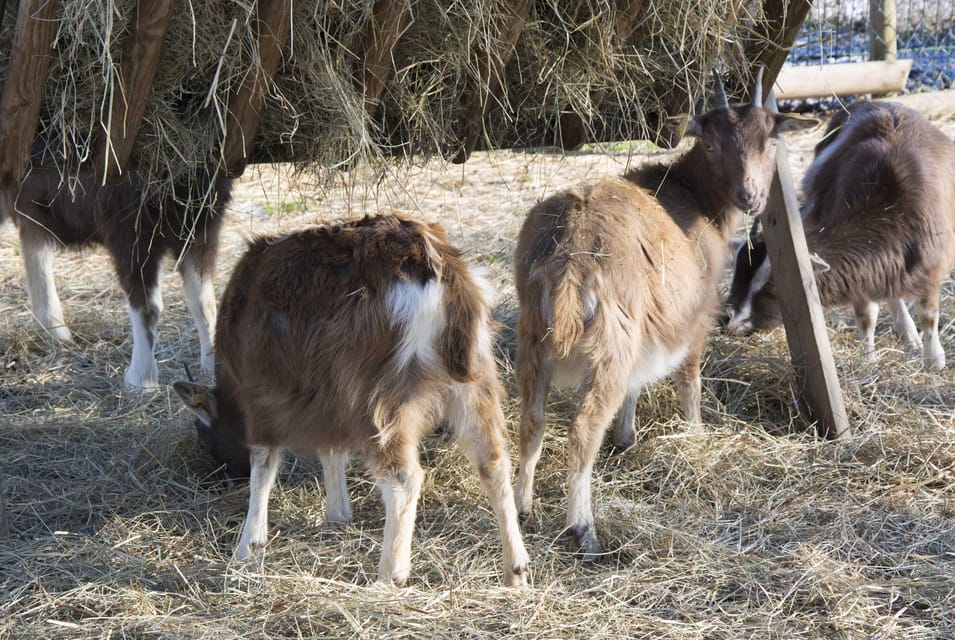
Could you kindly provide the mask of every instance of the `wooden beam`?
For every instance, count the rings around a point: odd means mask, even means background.
[[[755,71],[761,64],[764,68],[763,87],[764,95],[760,97],[760,102],[764,101],[770,93],[797,36],[812,6],[812,0],[765,0],[763,6],[764,21],[758,22],[754,25],[754,37],[746,42],[744,52],[754,71],[753,77],[745,80],[745,91],[746,101],[752,101],[751,90],[754,85]]]
[[[849,96],[863,94],[874,94],[879,95],[901,91],[904,87],[912,65],[913,59],[904,59],[893,62],[867,62],[798,66],[784,66],[777,78],[773,89],[778,100],[800,99],[814,97]]]
[[[163,49],[163,45],[173,12],[176,0],[139,0],[131,30],[123,42],[122,54],[113,84],[110,88],[111,105],[106,128],[98,137],[94,159],[94,170],[102,183],[114,182],[125,172],[148,101],[152,93],[153,83]]]
[[[791,355],[800,394],[804,400],[809,419],[816,422],[819,434],[823,437],[835,439],[851,436],[851,432],[829,340],[823,311],[808,250],[784,140],[780,139],[777,154],[777,173],[773,181],[769,201],[761,216],[763,230]],[[771,93],[768,108],[776,112],[775,99]]]
[[[257,43],[258,57],[246,61],[250,67],[240,88],[231,94],[228,101],[226,120],[226,132],[222,149],[222,159],[227,177],[238,177],[242,175],[252,154],[252,146],[261,121],[261,114],[268,85],[278,69],[284,47],[291,31],[291,18],[296,0],[258,0],[254,9],[257,15],[253,22],[253,30]]]
[[[382,94],[394,70],[393,50],[412,20],[411,0],[379,0],[374,6],[372,18],[365,33],[363,47],[362,64],[356,75],[356,80],[364,92],[364,107],[367,114],[372,117],[378,108]]]
[[[581,114],[574,112],[562,113],[559,122],[559,129],[555,136],[555,144],[566,150],[573,150],[577,149],[586,142],[590,128],[590,123]],[[614,32],[617,46],[623,47],[629,39],[639,20],[643,16],[644,0],[617,0],[616,12],[614,18]],[[594,109],[599,108],[606,98],[609,92],[605,87],[591,92],[590,101]]]
[[[464,163],[474,150],[482,130],[484,115],[492,98],[498,96],[503,85],[502,77],[506,66],[513,54],[514,49],[528,17],[531,5],[530,0],[502,0],[498,3],[502,10],[503,16],[499,31],[498,41],[492,44],[493,49],[489,51],[476,51],[477,59],[478,79],[472,83],[471,89],[466,93],[463,100],[464,106],[460,120],[459,131],[460,148],[453,160],[454,163]],[[500,61],[499,68],[495,63],[496,59]]]
[[[51,57],[51,44],[56,31],[60,5],[59,0],[22,0],[19,5],[15,29],[3,92],[0,98],[0,189],[14,188],[22,179],[29,163],[31,149],[37,129],[40,110]]]

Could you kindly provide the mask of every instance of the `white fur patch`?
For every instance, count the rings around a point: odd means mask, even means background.
[[[669,350],[664,346],[653,342],[645,345],[636,361],[636,365],[630,376],[629,385],[630,392],[637,392],[647,386],[669,375],[686,360],[689,349],[688,345],[684,345],[675,350]]]
[[[387,293],[386,302],[391,321],[393,327],[401,326],[401,335],[397,349],[398,369],[405,369],[415,359],[425,363],[432,363],[437,361],[436,345],[440,332],[445,328],[446,318],[443,306],[443,289],[439,281],[435,279],[424,284],[399,281]]]
[[[727,325],[727,330],[732,331],[742,329],[747,329],[752,327],[752,302],[758,292],[764,288],[768,283],[771,276],[771,264],[767,256],[759,266],[753,276],[748,288],[747,294],[740,307],[730,319]]]

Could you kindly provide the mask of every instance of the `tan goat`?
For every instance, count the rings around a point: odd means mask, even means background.
[[[718,306],[718,281],[730,256],[729,239],[740,223],[741,211],[758,212],[764,207],[775,166],[776,141],[780,133],[813,125],[817,121],[773,114],[755,105],[728,106],[720,83],[721,106],[702,115],[672,123],[685,127],[684,134],[698,139],[693,147],[674,163],[643,168],[547,198],[531,210],[520,233],[516,253],[516,283],[520,307],[516,370],[521,397],[520,462],[516,493],[518,510],[524,518],[531,510],[535,469],[543,446],[545,402],[551,382],[579,389],[579,405],[568,431],[569,464],[567,525],[586,561],[595,560],[599,550],[591,504],[590,474],[603,436],[626,397],[614,438],[620,446],[634,441],[633,410],[639,390],[673,372],[687,421],[700,432],[700,358]],[[754,95],[762,94],[758,81]]]
[[[505,583],[512,585],[526,584],[529,560],[522,541],[510,480],[511,465],[506,449],[501,387],[493,355],[490,324],[491,290],[484,277],[468,266],[438,227],[390,214],[254,241],[237,266],[224,293],[216,336],[218,383],[214,391],[183,381],[174,386],[196,416],[201,442],[232,474],[243,475],[251,462],[249,510],[235,555],[241,559],[266,543],[268,498],[284,448],[319,454],[324,474],[327,522],[351,521],[352,515],[344,476],[349,451],[360,452],[381,490],[386,516],[378,580],[402,585],[409,577],[411,538],[423,475],[417,450],[421,439],[444,415],[475,468],[496,515],[503,539]]]

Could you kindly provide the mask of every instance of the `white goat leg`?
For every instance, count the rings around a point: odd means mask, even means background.
[[[50,243],[21,232],[20,237],[26,275],[28,294],[32,312],[36,323],[56,339],[67,341],[71,341],[71,334],[65,323],[62,305],[57,293],[53,276],[54,248]]]
[[[214,287],[211,276],[207,274],[200,274],[195,265],[188,259],[181,265],[181,273],[187,305],[194,322],[198,336],[200,348],[200,366],[202,371],[207,374],[213,374],[215,362],[214,353],[214,331],[216,320],[216,304]]]
[[[329,523],[344,523],[353,521],[353,516],[349,499],[345,472],[348,459],[347,452],[335,449],[319,450],[319,456],[323,470],[324,488],[326,496],[326,504],[325,521]]]
[[[236,560],[242,560],[250,556],[252,550],[264,547],[267,541],[268,504],[270,493],[275,481],[282,453],[281,448],[253,447],[250,452],[251,470],[249,484],[250,490],[248,511],[240,539],[234,554]]]

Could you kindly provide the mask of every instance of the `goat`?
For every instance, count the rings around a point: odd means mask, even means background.
[[[202,444],[231,472],[241,475],[251,465],[249,510],[235,554],[239,560],[266,543],[267,505],[283,448],[318,453],[323,470],[328,523],[353,519],[344,478],[348,452],[359,451],[376,480],[387,513],[378,580],[402,585],[409,577],[411,537],[423,473],[418,460],[418,442],[444,413],[462,448],[473,463],[498,520],[503,541],[505,583],[516,586],[526,584],[529,560],[522,540],[510,480],[511,466],[506,449],[501,385],[492,351],[490,286],[482,274],[468,266],[438,226],[395,215],[382,215],[253,241],[235,269],[223,296],[217,331],[217,386],[213,390],[185,381],[173,386],[194,413]]]
[[[149,193],[148,186],[134,170],[126,173],[117,183],[101,185],[89,170],[62,179],[58,172],[38,168],[25,177],[15,194],[6,198],[0,212],[0,222],[7,216],[18,228],[31,309],[36,323],[57,340],[72,341],[53,279],[54,252],[58,247],[81,248],[96,244],[106,247],[127,300],[132,329],[133,351],[124,382],[130,388],[157,388],[158,372],[154,349],[162,303],[159,275],[162,259],[169,254],[178,257],[187,303],[199,336],[202,370],[210,374],[214,368],[213,337],[216,310],[213,281],[219,232],[224,208],[230,194],[231,180],[204,177],[189,184],[178,184],[171,195],[161,198]]]
[[[532,505],[534,473],[541,453],[546,399],[552,380],[562,386],[576,386],[580,395],[576,414],[568,429],[568,529],[587,562],[595,560],[599,551],[591,505],[590,476],[600,443],[614,415],[626,399],[613,437],[616,443],[625,447],[634,441],[633,411],[640,389],[673,372],[687,421],[700,433],[701,354],[718,304],[717,283],[730,256],[728,241],[744,212],[763,209],[775,168],[776,141],[780,133],[811,126],[816,120],[772,114],[755,104],[730,106],[717,76],[720,107],[689,119],[670,119],[669,126],[684,126],[684,134],[697,138],[695,145],[674,163],[636,169],[619,178],[608,178],[546,198],[530,211],[520,231],[515,258],[519,314],[516,371],[521,400],[520,459],[516,495],[519,513],[526,519]],[[759,78],[754,96],[762,92]]]
[[[816,264],[815,275],[821,302],[826,307],[852,305],[867,359],[875,357],[874,336],[879,301],[887,301],[896,331],[914,349],[919,345],[918,333],[904,300],[915,299],[924,365],[928,370],[945,368],[945,355],[938,336],[939,297],[942,283],[955,261],[955,144],[915,111],[896,103],[864,102],[855,104],[833,116],[801,185],[805,200],[803,216],[807,244]],[[737,253],[727,306],[729,331],[762,330],[780,325],[781,318],[770,265],[757,222],[750,233],[750,246],[742,245]]]

